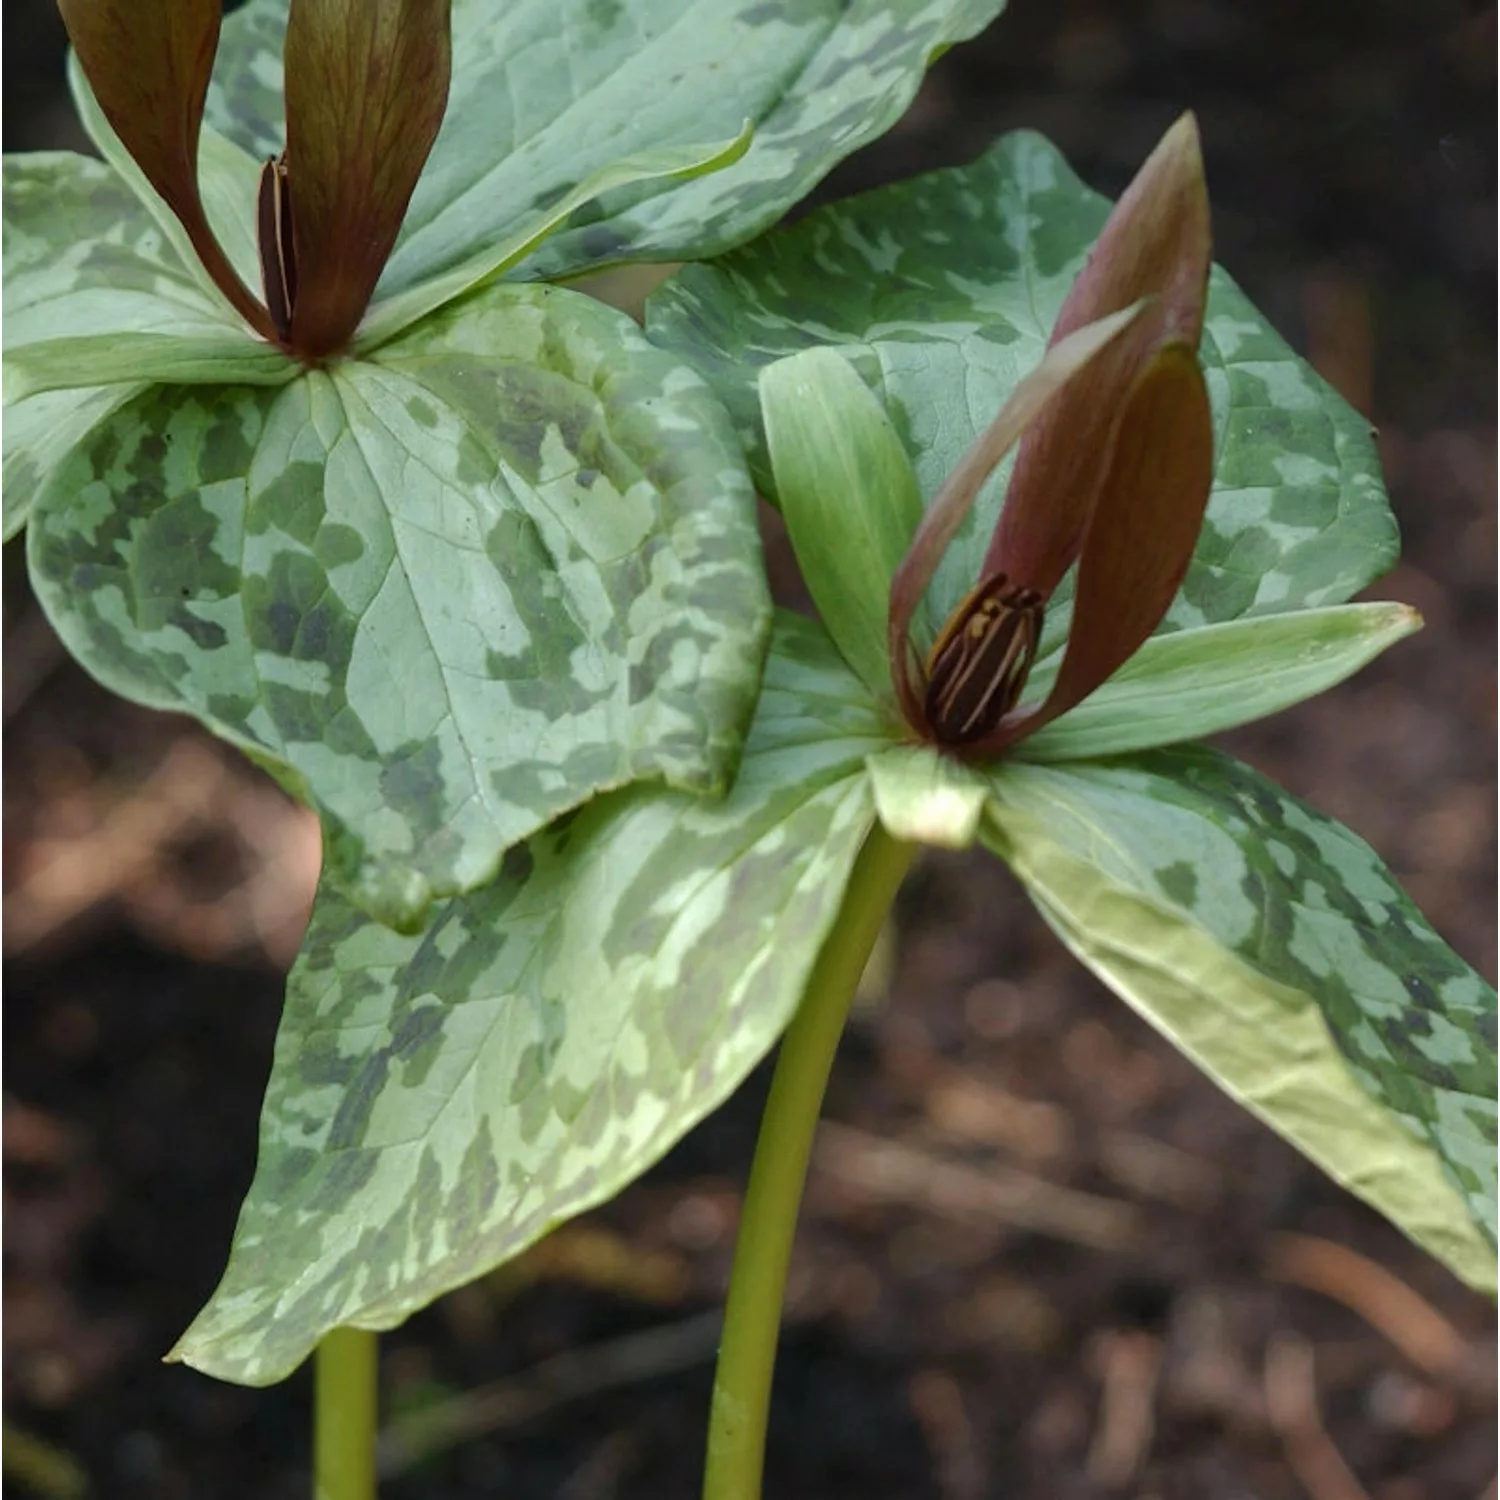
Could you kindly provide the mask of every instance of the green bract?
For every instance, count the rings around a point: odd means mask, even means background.
[[[868,195],[675,280],[653,301],[652,336],[700,365],[738,418],[764,487],[779,498],[828,626],[780,615],[738,780],[720,803],[643,785],[606,795],[512,851],[495,886],[441,903],[429,932],[413,939],[372,928],[326,883],[289,990],[254,1181],[225,1281],[175,1354],[235,1380],[274,1380],[340,1323],[383,1327],[511,1254],[639,1174],[746,1076],[793,1014],[862,842],[877,818],[899,837],[959,848],[980,840],[1009,862],[1046,918],[1089,965],[1247,1104],[1476,1285],[1493,1280],[1494,994],[1431,932],[1365,845],[1244,767],[1203,747],[1162,748],[1280,708],[1336,682],[1417,625],[1404,606],[1344,602],[1394,557],[1395,536],[1365,427],[1216,273],[1203,352],[1218,425],[1213,493],[1194,566],[1160,630],[1104,687],[1000,761],[969,765],[913,743],[895,707],[882,643],[887,591],[921,504],[1042,353],[1052,320],[1106,212],[1040,140],[1006,140],[973,168]],[[928,602],[938,620],[972,579],[1000,503],[1003,475],[959,535]],[[1068,622],[1055,612],[1029,694],[1045,694]],[[758,367],[826,341],[840,345],[768,371],[757,390]]]
[[[749,484],[729,426],[684,360],[649,347],[626,320],[573,293],[502,285],[571,276],[606,262],[710,254],[766,226],[836,162],[898,117],[932,56],[982,27],[1001,1],[791,5],[658,3],[454,5],[448,109],[348,357],[310,370],[265,336],[265,310],[226,300],[225,284],[261,285],[255,214],[261,159],[285,146],[282,51],[288,4],[268,0],[226,18],[188,188],[179,140],[198,130],[189,86],[155,130],[156,49],[170,44],[195,61],[217,26],[217,6],[187,5],[130,34],[128,7],[73,5],[107,110],[74,65],[78,107],[105,163],[63,152],[7,159],[5,175],[5,536],[28,524],[34,585],[61,637],[103,683],[136,701],[189,712],[254,755],[321,813],[329,835],[330,873],[365,909],[404,929],[420,923],[430,901],[484,885],[510,847],[600,791],[643,777],[717,794],[731,781],[754,700],[769,621]],[[314,87],[301,95],[305,151],[290,153],[291,193],[324,229],[367,200],[397,201],[346,116],[385,140],[400,114],[333,110]],[[365,14],[330,0],[304,0],[304,39],[322,48]],[[436,10],[398,7],[407,67]],[[335,83],[361,100],[395,45],[374,36],[369,71]],[[369,274],[369,260],[326,272],[327,298]],[[172,195],[199,194],[203,216],[186,224],[151,185]],[[223,249],[212,272],[196,251],[211,240]],[[309,53],[308,77],[343,53]],[[324,261],[345,248],[322,231]],[[134,50],[110,74],[122,35]]]

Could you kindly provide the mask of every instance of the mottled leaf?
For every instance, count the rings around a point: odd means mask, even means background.
[[[737,419],[759,487],[775,495],[759,423],[756,381],[760,366],[817,344],[837,347],[884,401],[916,467],[924,496],[932,496],[1023,374],[1037,364],[1058,310],[1107,214],[1108,202],[1082,186],[1055,150],[1035,134],[1006,136],[969,168],[936,173],[830,206],[709,266],[687,267],[647,302],[650,336],[688,357],[706,374]],[[1217,425],[1214,490],[1191,568],[1161,629],[1175,629],[1344,601],[1393,562],[1397,544],[1368,427],[1265,323],[1225,274],[1213,273],[1201,356]],[[975,582],[1008,475],[1007,466],[981,496],[934,583],[934,603],[946,617]],[[1072,580],[1065,579],[1050,611],[1042,654],[1057,646],[1067,622]]]
[[[742,157],[752,138],[748,125],[736,139],[710,146],[661,147],[632,154],[597,171],[559,200],[455,267],[397,294],[377,299],[361,326],[355,351],[374,348],[401,329],[454,298],[498,276],[525,257],[581,207],[611,189],[654,180],[686,180],[723,167]]]
[[[873,816],[860,760],[878,739],[862,690],[818,629],[790,617],[781,624],[740,777],[723,803],[641,788],[602,799],[513,852],[495,885],[447,904],[422,938],[403,938],[372,925],[325,885],[289,988],[262,1125],[258,1168],[222,1285],[172,1355],[216,1376],[259,1385],[284,1377],[333,1326],[390,1327],[444,1291],[467,1282],[631,1181],[731,1092],[773,1044],[792,1014]]]
[[[105,163],[69,151],[5,155],[0,195],[3,204],[4,330],[7,345],[31,342],[56,321],[58,303],[70,291],[101,299],[109,294],[149,293],[199,307],[195,284],[153,220],[123,181]]]
[[[1381,602],[1304,610],[1176,631],[1150,639],[1102,688],[1015,748],[1017,759],[1042,762],[1090,758],[1164,745],[1213,734],[1279,712],[1344,680],[1396,642],[1420,628],[1420,617],[1406,605]],[[1055,657],[1028,683],[1027,698],[1043,698],[1056,669]]]
[[[253,332],[207,280],[179,223],[131,164],[135,188],[154,201],[154,213],[110,165],[69,153],[43,153],[7,159],[4,177],[5,227],[5,391],[8,404],[48,390],[77,390],[81,371],[96,386],[165,380],[277,382],[289,378],[297,367]],[[215,143],[212,193],[204,195],[219,217],[225,207],[226,179],[237,181],[236,162],[220,160]],[[229,235],[239,253],[245,249],[241,235]]]
[[[259,294],[261,271],[256,224],[256,199],[262,163],[207,124],[200,131],[197,166],[198,185],[210,229],[240,281]],[[81,124],[114,174],[157,224],[165,244],[212,304],[220,309],[227,322],[240,327],[240,317],[226,301],[209,270],[200,261],[192,241],[171,207],[160,197],[104,116],[75,57],[69,56],[68,81]]]
[[[37,593],[70,651],[112,689],[141,703],[189,712],[282,772],[325,816],[333,868],[369,908],[399,926],[419,921],[428,899],[474,888],[493,876],[504,850],[598,791],[653,775],[698,791],[721,792],[732,774],[755,694],[768,617],[750,489],[722,412],[695,375],[649,346],[627,318],[585,297],[558,289],[496,286],[386,346],[376,358],[309,373],[282,389],[158,387],[100,425],[58,474],[31,521],[31,569]]]
[[[655,180],[611,195],[543,245],[518,274],[556,278],[625,259],[673,260],[710,254],[741,242],[777,220],[838,162],[888,128],[905,112],[932,57],[981,30],[1002,8],[1003,0],[624,0],[521,0],[499,7],[486,0],[455,0],[452,19],[454,68],[447,113],[381,288],[392,294],[452,267],[507,234],[601,168],[640,150],[734,137],[747,118],[755,124],[755,145],[737,165],[683,186]],[[281,149],[280,58],[286,0],[256,0],[227,20],[209,106],[209,120],[259,157]]]
[[[105,327],[145,327],[181,311],[189,320],[204,317],[206,301],[152,219],[109,166],[72,152],[6,156],[0,186],[3,191],[4,340],[9,384],[11,356],[24,346],[65,332],[83,334]],[[96,423],[135,394],[137,387],[128,383],[111,388],[84,386],[20,399],[7,396],[4,425],[4,534],[7,539],[21,528],[52,470]]]
[[[0,525],[0,540],[8,541],[26,525],[36,503],[56,469],[95,426],[139,392],[137,386],[117,385],[48,392],[5,404],[3,427],[3,521]]]
[[[1227,1088],[1336,1177],[1477,1285],[1494,1285],[1494,1252],[1472,1224],[1494,1240],[1496,1184],[1496,993],[1437,936],[1365,843],[1252,771],[1218,752],[1198,746],[1064,768],[1007,765],[993,772],[992,845],[1015,868],[1043,911],[1083,960]]]

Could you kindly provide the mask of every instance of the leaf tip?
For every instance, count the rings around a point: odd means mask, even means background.
[[[1398,602],[1393,623],[1393,631],[1398,639],[1414,634],[1425,627],[1425,619],[1415,607]]]

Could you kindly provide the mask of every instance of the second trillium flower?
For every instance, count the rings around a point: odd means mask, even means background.
[[[1201,527],[1214,473],[1210,406],[1197,359],[1211,258],[1209,213],[1196,125],[1188,114],[1168,132],[1117,204],[1060,312],[1043,359],[1019,384],[925,509],[893,430],[874,443],[867,425],[847,466],[853,495],[883,491],[882,504],[834,495],[786,509],[788,524],[820,612],[845,654],[870,683],[878,655],[910,732],[941,749],[983,757],[1003,752],[1081,702],[1132,657],[1160,623],[1185,574]],[[1021,444],[1006,500],[974,586],[928,643],[915,639],[914,621],[935,572],[986,480],[1017,441]],[[797,404],[807,413],[815,373],[849,394],[853,371],[832,351],[810,351],[762,373],[768,439],[779,474],[793,451]],[[1060,668],[1044,700],[1019,706],[1049,601],[1071,565],[1078,565],[1071,626]],[[857,600],[849,554],[864,551],[892,582],[878,623],[873,600]]]
[[[1129,659],[1160,623],[1188,568],[1212,485],[1213,447],[1209,402],[1197,360],[1211,258],[1209,213],[1196,125],[1188,114],[1169,131],[1117,204],[1059,315],[1044,362],[1017,390],[936,496],[892,582],[888,639],[897,701],[914,732],[935,743],[990,754],[1006,749],[1079,703]],[[909,627],[953,533],[996,464],[1023,432],[1015,472],[977,584],[952,614],[919,668],[914,662]],[[1079,568],[1071,627],[1061,667],[1047,698],[1026,710],[1016,706],[1034,655],[1045,605],[1074,561]]]

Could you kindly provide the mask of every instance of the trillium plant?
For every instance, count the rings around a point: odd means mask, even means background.
[[[933,57],[991,21],[1000,0],[702,5],[572,0],[254,0],[221,23],[218,0],[64,0],[79,110],[102,159],[60,152],[5,161],[5,533],[24,529],[34,591],[74,657],[124,697],[196,716],[319,812],[324,874],[288,992],[261,1124],[259,1162],[221,1285],[171,1356],[250,1385],[280,1380],[317,1348],[320,1494],[371,1493],[375,1331],[488,1270],[635,1179],[782,1043],[742,1218],[709,1429],[706,1496],[756,1496],[777,1328],[800,1191],[825,1081],[856,983],[904,873],[922,845],[992,850],[1077,958],[1247,1106],[1476,1286],[1494,1281],[1495,993],[1437,937],[1364,842],[1199,738],[1282,709],[1339,681],[1420,625],[1405,605],[1347,602],[1395,559],[1396,540],[1368,430],[1211,264],[1209,200],[1192,116],[1173,124],[1112,211],[1034,134],[1008,135],[975,163],[776,222],[833,164],[897,119]],[[782,510],[817,618],[771,610],[754,514],[757,490]],[[561,281],[624,263],[686,263],[650,297],[642,325]]]

